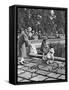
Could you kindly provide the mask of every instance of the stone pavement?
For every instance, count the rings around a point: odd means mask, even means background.
[[[54,80],[63,79],[64,81],[65,77],[65,62],[61,63],[63,62],[60,62],[56,61],[52,64],[47,65],[45,62],[38,58],[33,58],[31,59],[26,59],[24,64],[23,65],[19,64],[18,65],[18,82],[23,82],[38,81],[45,81]]]

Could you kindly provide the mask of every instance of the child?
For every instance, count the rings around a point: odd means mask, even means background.
[[[50,48],[50,49],[47,55],[46,54],[47,62],[45,63],[49,64],[52,64],[54,61],[54,55],[55,51],[54,53],[54,48]]]
[[[52,64],[54,61],[54,53],[55,53],[54,49],[52,45],[51,44],[48,52],[44,57],[43,55],[43,58],[46,62],[48,64]]]
[[[46,55],[49,51],[49,46],[47,41],[47,37],[45,40],[44,38],[41,45],[41,49],[40,50],[43,55]]]

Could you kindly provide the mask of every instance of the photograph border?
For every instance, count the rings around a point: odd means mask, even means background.
[[[16,73],[15,71],[15,76],[16,80],[15,78],[17,86],[18,85],[19,85],[23,84],[21,85],[26,84],[33,84],[46,83],[52,83],[63,82],[67,82],[68,78],[67,80],[68,77],[67,76],[68,67],[67,62],[68,64],[67,55],[67,8],[57,7],[50,7],[46,6],[48,7],[40,6],[35,6],[21,5],[14,5],[15,7],[15,32],[14,30],[15,34],[15,43],[14,41],[15,45],[14,50],[16,47],[15,53],[16,57],[15,55],[15,61],[16,59],[15,64],[15,69]],[[17,37],[18,33],[17,34],[18,24],[18,8],[23,8],[36,9],[43,9],[47,10],[45,9],[49,10],[53,9],[54,10],[61,10],[65,11],[65,47],[66,45],[65,50],[65,60],[66,58],[65,63],[65,80],[56,80],[42,81],[38,81],[24,82],[18,82],[17,79],[18,75],[17,77],[17,67],[18,63],[17,54],[17,39],[18,41]]]

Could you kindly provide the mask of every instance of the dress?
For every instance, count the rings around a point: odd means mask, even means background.
[[[27,57],[26,47],[28,43],[28,38],[26,34],[25,33],[21,35],[18,42],[19,46],[19,54],[20,52],[19,56],[24,58]]]
[[[45,55],[49,52],[49,48],[48,44],[45,44],[47,43],[43,41],[40,49],[42,53],[46,54]]]

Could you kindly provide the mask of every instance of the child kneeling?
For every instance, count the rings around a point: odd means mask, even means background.
[[[54,61],[54,52],[55,54],[54,49],[53,47],[51,48],[50,48],[48,53],[45,55],[43,53],[43,58],[42,59],[48,64],[52,64]]]

